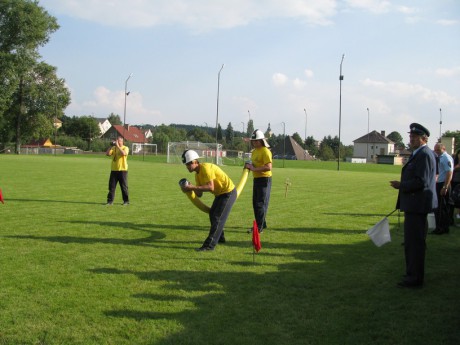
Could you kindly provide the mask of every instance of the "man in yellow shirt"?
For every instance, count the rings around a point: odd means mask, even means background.
[[[180,186],[184,192],[190,191],[194,191],[197,196],[201,197],[204,192],[211,192],[215,197],[209,213],[209,217],[211,225],[208,236],[201,247],[196,251],[213,251],[218,242],[225,243],[224,231],[223,231],[226,221],[235,202],[237,197],[237,193],[235,185],[225,172],[216,165],[211,163],[201,163],[197,160],[200,158],[196,151],[192,150],[185,150],[182,155],[182,160],[190,173],[195,172],[195,180],[196,186],[190,183]]]
[[[116,142],[115,140],[114,145],[107,149],[106,155],[112,157],[111,170],[109,181],[109,191],[107,197],[107,205],[112,205],[114,200],[117,183],[119,183],[121,189],[123,201],[123,205],[129,205],[128,180],[128,168],[127,159],[129,152],[129,148],[124,145],[124,140],[122,136],[118,136]]]
[[[251,139],[251,143],[254,149],[251,154],[251,163],[246,163],[245,167],[252,171],[254,179],[253,186],[253,196],[252,200],[255,219],[260,233],[267,227],[266,222],[266,218],[270,197],[272,181],[272,154],[268,147],[270,147],[262,131],[257,129],[252,134]],[[251,228],[248,232],[252,232]]]

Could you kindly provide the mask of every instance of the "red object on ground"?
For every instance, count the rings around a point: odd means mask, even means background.
[[[254,248],[256,252],[259,252],[261,248],[260,235],[258,229],[257,223],[254,219],[253,226],[252,237],[252,241]]]

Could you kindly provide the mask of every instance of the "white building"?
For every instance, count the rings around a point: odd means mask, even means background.
[[[101,137],[110,129],[111,125],[111,124],[107,118],[98,118],[95,120],[97,120],[101,135],[100,135]]]
[[[367,162],[368,161],[376,162],[377,155],[387,155],[394,154],[395,148],[395,143],[389,139],[385,137],[385,130],[379,133],[375,130],[353,141],[354,145],[353,153],[353,157],[366,158]]]

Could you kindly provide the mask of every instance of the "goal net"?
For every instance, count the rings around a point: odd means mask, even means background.
[[[132,155],[157,155],[157,144],[137,143],[132,143],[131,152]]]
[[[222,146],[221,144],[211,143],[206,143],[187,141],[181,142],[168,142],[167,155],[167,163],[171,163],[182,164],[182,155],[185,150],[191,149],[197,152],[200,157],[202,157],[199,161],[214,163],[218,165],[222,165],[222,156],[223,158]]]

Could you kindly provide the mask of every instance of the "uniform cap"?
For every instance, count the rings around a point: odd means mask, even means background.
[[[411,124],[410,125],[410,132],[408,133],[412,133],[420,135],[425,135],[429,138],[430,134],[429,130],[422,125],[417,123],[413,123]]]

